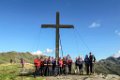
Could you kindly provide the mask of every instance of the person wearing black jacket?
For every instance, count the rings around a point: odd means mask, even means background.
[[[40,67],[41,72],[41,76],[44,76],[44,60],[42,56],[41,58],[41,69]]]
[[[44,75],[47,76],[48,76],[48,71],[49,67],[48,69],[48,63],[47,58],[45,58],[44,63]]]
[[[90,66],[90,74],[94,73],[93,72],[93,64],[96,60],[95,56],[91,54],[93,53],[90,52],[89,54]]]

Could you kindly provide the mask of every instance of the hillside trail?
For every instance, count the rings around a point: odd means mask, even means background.
[[[0,66],[10,66],[12,64],[10,63],[3,63],[5,64],[0,64]]]

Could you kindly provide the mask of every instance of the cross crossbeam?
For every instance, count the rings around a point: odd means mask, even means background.
[[[56,28],[56,25],[52,24],[42,24],[41,27],[44,28]],[[58,28],[74,28],[74,26],[72,25],[66,25],[62,24],[58,26],[60,27]]]

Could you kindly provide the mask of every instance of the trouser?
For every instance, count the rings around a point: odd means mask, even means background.
[[[76,73],[74,74],[78,73],[78,71],[77,67],[79,66],[75,65],[74,73]]]
[[[55,76],[59,75],[59,67],[57,66],[56,65],[54,74]]]
[[[75,65],[75,74],[78,74],[79,72],[79,66],[77,65]]]
[[[63,68],[63,74],[66,74],[66,69],[64,65]]]
[[[89,64],[87,63],[85,63],[86,71],[87,76],[89,73]]]
[[[63,72],[63,71],[62,67],[59,67],[59,74],[60,76]]]
[[[52,75],[55,75],[55,65],[53,65],[52,68]]]
[[[68,74],[69,73],[69,69],[67,64],[65,67],[65,73]]]
[[[90,73],[93,73],[93,64],[94,63],[90,62]]]
[[[68,65],[69,70],[69,74],[71,74],[71,69],[72,65]]]
[[[40,69],[40,75],[43,76],[44,76],[44,66],[41,66]]]
[[[22,67],[23,69],[24,67],[24,63],[21,63]]]
[[[82,74],[83,74],[82,71],[83,73],[82,68],[83,70],[83,64],[80,64],[79,67],[79,73]]]
[[[49,76],[49,70],[48,66],[45,66],[44,69],[44,74],[45,76]]]
[[[48,75],[51,76],[53,75],[52,68],[52,66],[49,66],[49,71]]]
[[[36,77],[39,73],[39,68],[40,67],[36,66],[35,67],[34,77]]]

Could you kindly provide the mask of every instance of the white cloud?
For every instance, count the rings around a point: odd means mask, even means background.
[[[101,24],[96,22],[94,22],[88,27],[91,28],[96,28],[101,26]]]
[[[39,50],[35,52],[32,52],[33,55],[43,55],[43,52]]]
[[[33,55],[44,55],[49,54],[54,52],[55,51],[49,48],[48,48],[44,51],[39,50],[31,53]]]
[[[116,58],[120,57],[120,49],[117,53],[113,54],[113,57]]]
[[[53,50],[49,48],[47,48],[44,52],[48,54],[51,53],[53,53]]]
[[[115,29],[115,34],[116,34],[120,36],[120,31],[116,30]]]

